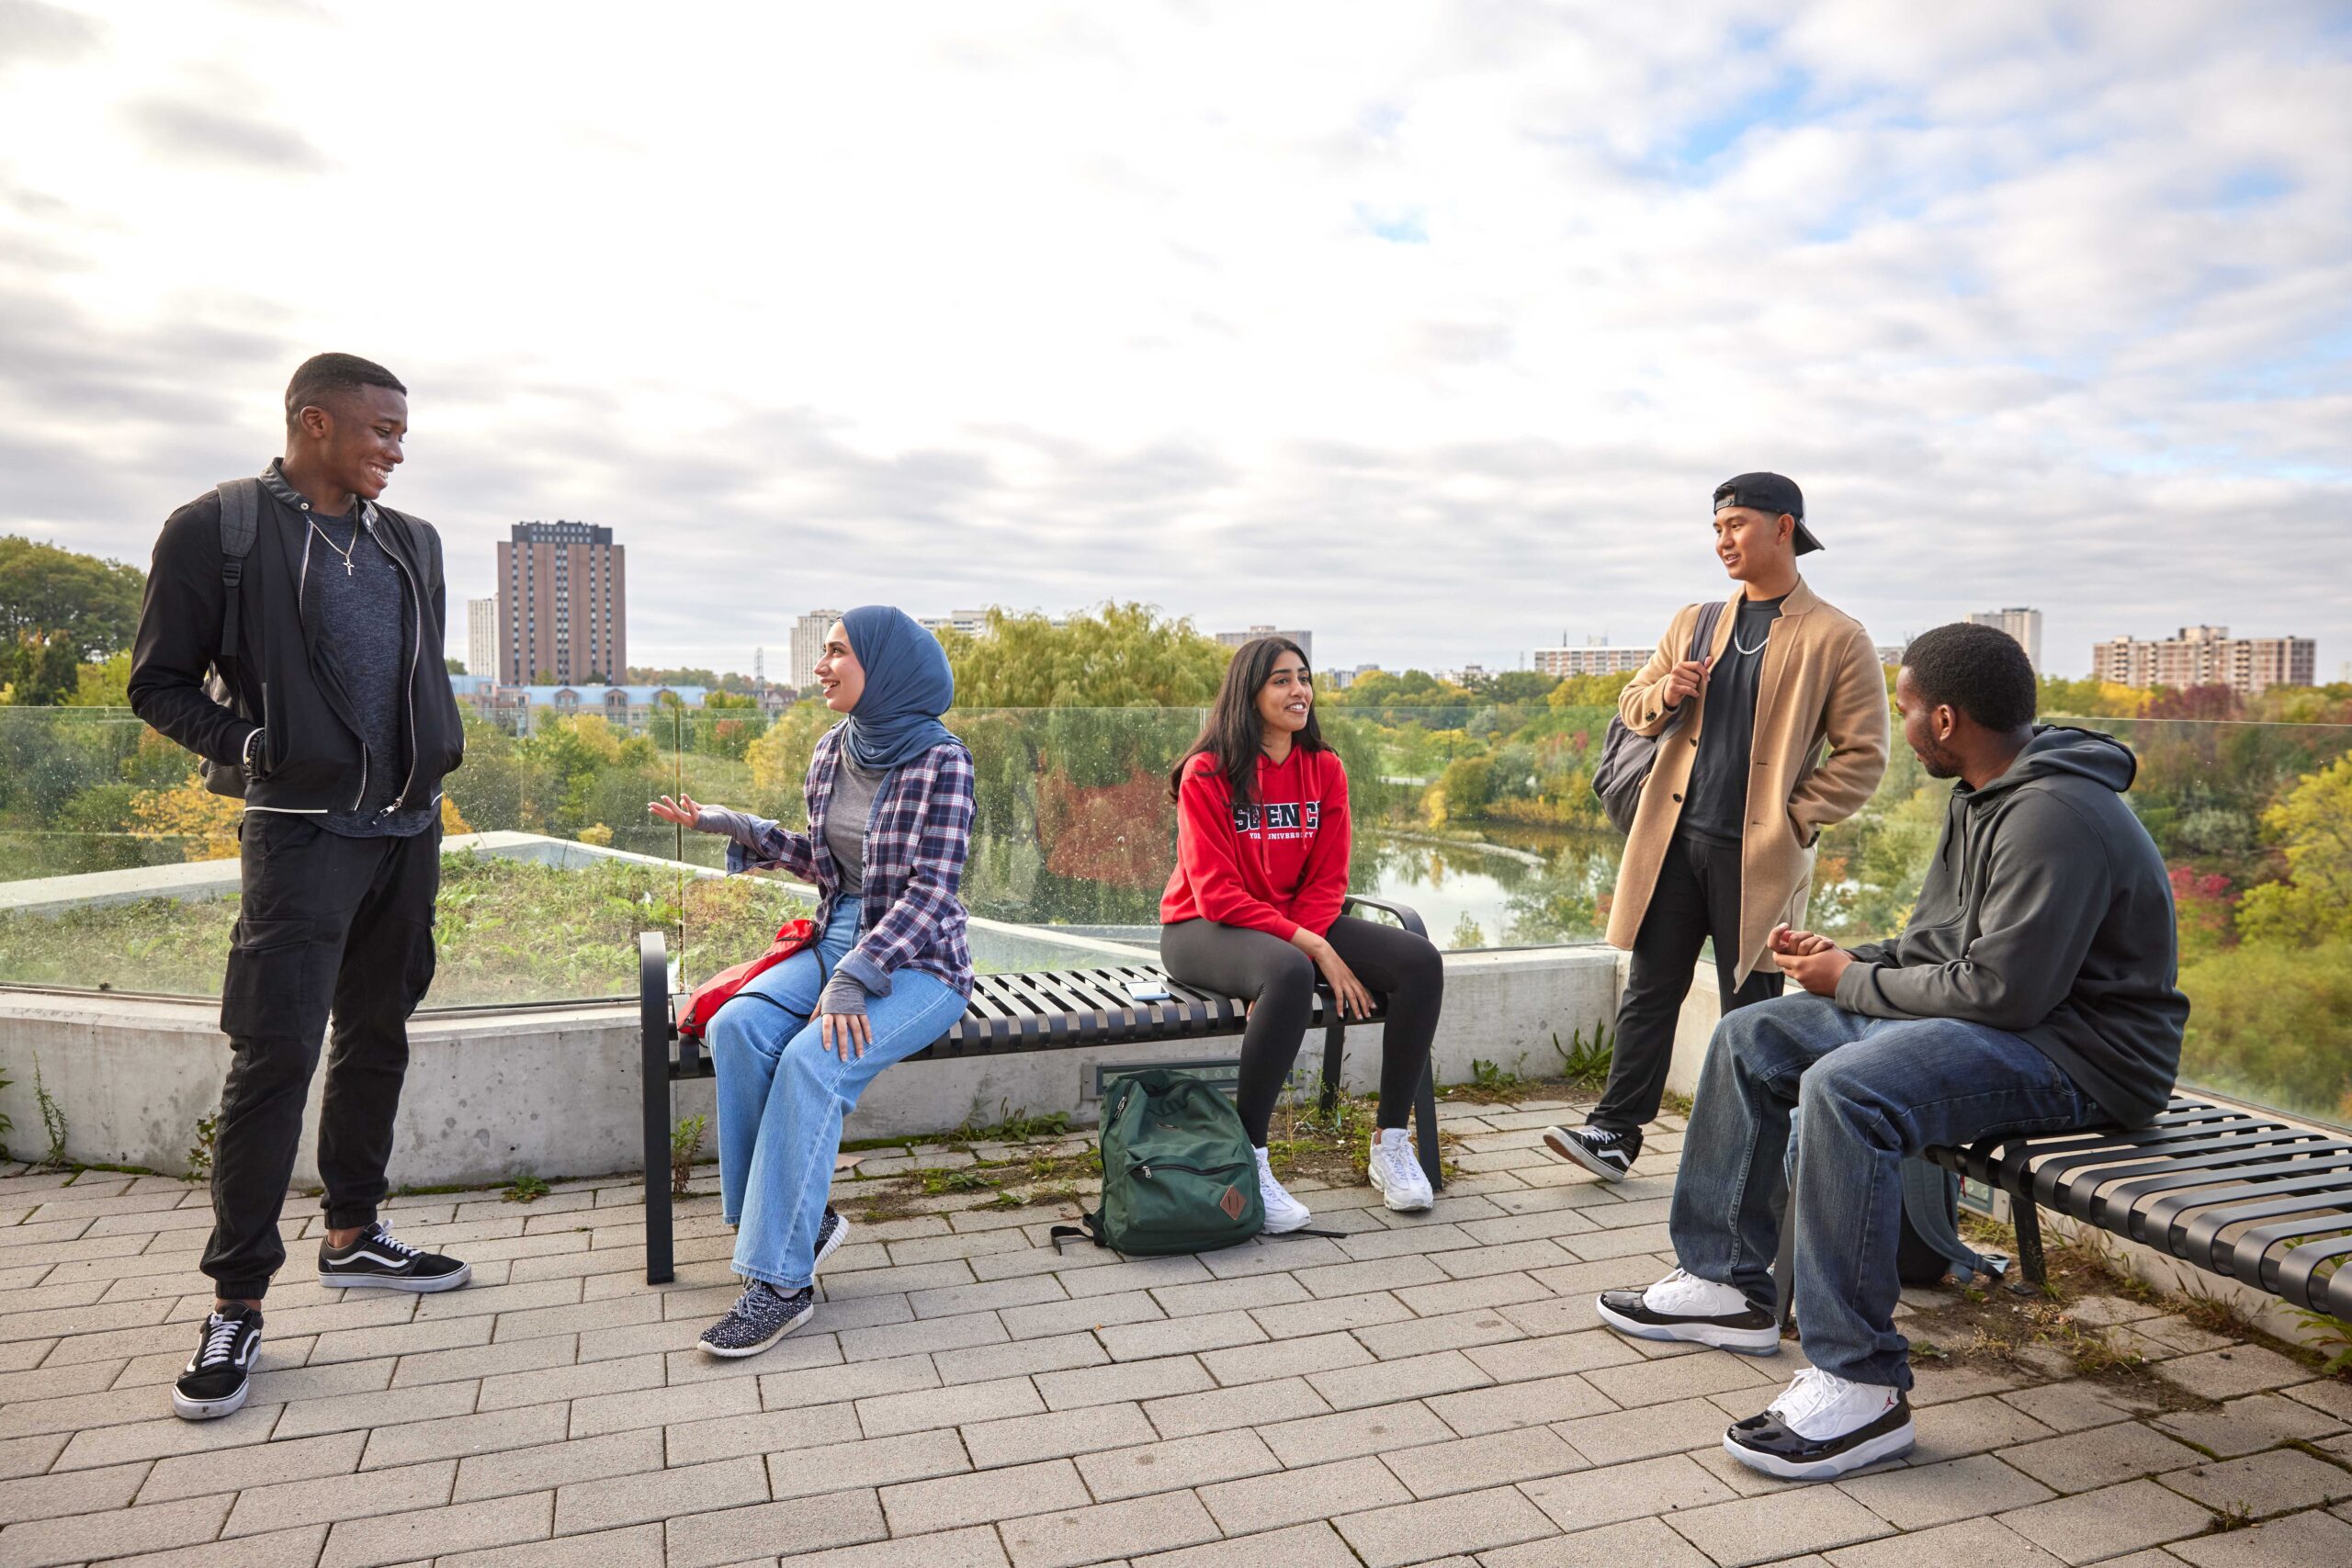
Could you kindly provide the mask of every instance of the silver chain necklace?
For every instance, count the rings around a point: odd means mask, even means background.
[[[1739,641],[1736,621],[1733,640],[1736,650],[1743,656],[1753,656],[1762,650],[1769,644],[1770,621],[1766,625],[1764,637],[1753,649]]]

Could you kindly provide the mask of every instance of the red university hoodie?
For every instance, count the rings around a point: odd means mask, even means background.
[[[1287,942],[1301,926],[1323,935],[1340,913],[1347,888],[1351,832],[1345,771],[1336,751],[1311,752],[1295,744],[1283,762],[1257,758],[1257,803],[1237,807],[1228,782],[1213,757],[1204,752],[1189,759],[1179,794],[1177,863],[1163,897],[1159,918],[1165,925],[1203,918],[1226,925],[1259,930]]]

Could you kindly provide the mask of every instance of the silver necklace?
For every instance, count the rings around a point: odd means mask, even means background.
[[[1766,625],[1765,637],[1753,648],[1748,647],[1739,640],[1736,622],[1733,640],[1736,650],[1743,656],[1753,656],[1762,650],[1769,641],[1770,621]]]
[[[358,525],[355,523],[354,539],[351,547],[347,548],[336,545],[313,516],[309,519],[311,527],[330,548],[342,558],[348,577],[355,574],[354,554],[359,535]]]

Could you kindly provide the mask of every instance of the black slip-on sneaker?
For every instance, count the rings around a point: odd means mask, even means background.
[[[1808,1367],[1767,1411],[1730,1426],[1724,1439],[1726,1454],[1747,1466],[1788,1480],[1828,1480],[1906,1454],[1916,1444],[1912,1415],[1905,1392],[1888,1387],[1854,1383]]]
[[[461,1288],[470,1280],[470,1267],[456,1258],[417,1248],[394,1237],[382,1221],[377,1221],[345,1247],[336,1248],[322,1240],[319,1255],[318,1280],[325,1288],[381,1288],[428,1293]]]
[[[1749,1304],[1734,1288],[1698,1279],[1679,1269],[1647,1289],[1603,1292],[1597,1300],[1598,1314],[1606,1325],[1628,1336],[1655,1340],[1679,1340],[1758,1356],[1777,1354],[1781,1342],[1780,1327],[1770,1311]]]
[[[259,1310],[238,1304],[210,1314],[204,1323],[198,1349],[175,1382],[172,1400],[175,1414],[186,1420],[207,1420],[228,1416],[245,1404],[261,1340],[263,1315]]]
[[[1642,1146],[1639,1133],[1589,1126],[1576,1129],[1548,1127],[1544,1135],[1544,1145],[1560,1156],[1582,1167],[1606,1181],[1614,1182],[1626,1179]]]
[[[808,1286],[787,1293],[763,1281],[753,1280],[727,1314],[699,1337],[698,1348],[715,1357],[732,1359],[756,1355],[808,1320],[813,1313],[813,1289]]]

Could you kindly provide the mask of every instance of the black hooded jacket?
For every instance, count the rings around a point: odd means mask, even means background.
[[[1881,1018],[1958,1018],[2018,1034],[2052,1059],[2101,1108],[2127,1127],[2143,1126],[2165,1107],[2177,1073],[2188,1001],[2177,987],[2177,925],[2166,869],[2150,836],[2120,797],[2137,773],[2133,752],[2105,733],[2042,726],[2006,773],[1979,789],[1955,784],[1935,858],[1906,930],[1893,942],[1860,946],[1837,987],[1836,1001],[1849,1010]]]
[[[136,714],[165,737],[219,764],[236,765],[254,728],[265,729],[245,796],[247,808],[315,816],[357,809],[371,769],[394,769],[402,782],[399,804],[428,807],[463,758],[463,728],[442,659],[446,594],[439,539],[431,525],[373,503],[360,503],[364,525],[406,576],[412,661],[401,716],[402,756],[371,757],[339,672],[336,650],[313,613],[306,617],[301,589],[311,532],[274,474],[265,479],[256,536],[241,575],[239,649],[220,649],[224,602],[220,496],[210,491],[172,513],[155,547],[132,658],[128,696]],[[202,683],[216,660],[223,662],[234,701],[225,707],[209,697]]]

